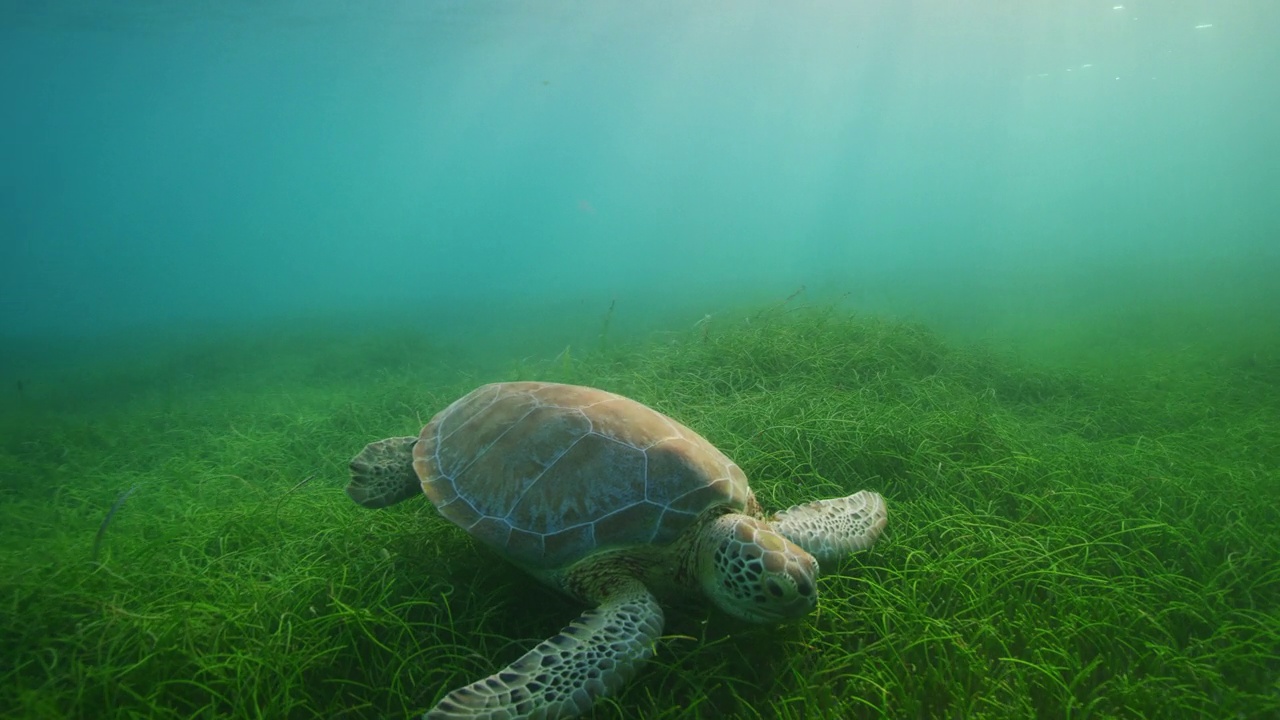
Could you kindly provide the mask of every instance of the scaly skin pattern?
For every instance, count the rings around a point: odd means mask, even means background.
[[[792,507],[773,517],[772,525],[776,531],[807,550],[821,563],[833,563],[854,552],[868,549],[877,540],[887,523],[887,506],[882,496],[872,491],[862,491],[846,497],[822,500]]]
[[[720,608],[744,620],[762,623],[778,623],[796,619],[813,610],[817,600],[816,580],[820,565],[808,552],[775,531],[763,520],[740,514],[726,514],[717,518],[703,529],[698,546],[697,575],[702,591]]]
[[[351,480],[346,489],[348,496],[357,503],[370,509],[379,509],[422,494],[421,483],[413,467],[413,446],[418,441],[418,437],[394,437],[371,443],[350,462]]]
[[[486,678],[452,691],[424,716],[424,720],[508,720],[570,718],[586,712],[598,698],[619,690],[652,655],[663,628],[663,613],[655,597],[636,579],[620,579],[612,584],[600,604],[584,613],[555,636],[542,642],[506,668]]]

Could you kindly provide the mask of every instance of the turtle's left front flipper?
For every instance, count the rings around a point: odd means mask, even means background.
[[[585,612],[557,635],[543,642],[504,669],[486,678],[451,692],[423,716],[425,720],[478,720],[538,718],[570,718],[585,712],[601,697],[616,691],[629,680],[651,655],[664,625],[663,613],[656,599],[640,581],[627,579],[611,589],[598,606]]]
[[[773,529],[814,556],[822,567],[836,563],[841,558],[853,552],[870,548],[879,537],[887,522],[887,508],[883,497],[877,493],[864,490],[849,496],[812,502],[794,506],[778,514],[772,521]]]

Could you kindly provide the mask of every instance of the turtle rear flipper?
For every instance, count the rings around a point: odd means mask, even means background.
[[[773,529],[814,556],[821,566],[829,562],[835,562],[853,552],[867,549],[875,543],[887,523],[887,510],[884,498],[877,493],[865,490],[845,497],[822,500],[794,506],[778,514],[772,521]]]
[[[415,437],[394,437],[368,444],[350,463],[351,479],[345,491],[352,500],[365,507],[376,509],[388,506],[422,493],[421,484],[413,466],[412,448],[419,438]]]
[[[663,629],[663,613],[656,599],[640,581],[628,579],[616,585],[598,606],[585,612],[557,635],[542,642],[506,668],[486,678],[452,691],[423,716],[423,720],[489,720],[495,718],[572,717],[587,711],[599,697],[617,692],[653,653],[653,647]]]

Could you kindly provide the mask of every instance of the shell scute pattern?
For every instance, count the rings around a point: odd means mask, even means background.
[[[443,515],[501,553],[530,568],[551,569],[565,566],[600,548],[671,542],[708,508],[742,509],[749,495],[746,478],[735,464],[695,433],[675,421],[636,402],[596,389],[537,383],[512,383],[483,387],[445,408],[424,428],[413,458],[426,494]]]
[[[579,525],[594,522],[617,509],[626,508],[645,501],[645,456],[642,450],[599,436],[585,433],[555,463],[554,472],[540,473],[538,480],[523,495],[507,515],[518,527],[543,529],[550,534]],[[617,540],[602,538],[597,527],[596,540],[601,544]]]

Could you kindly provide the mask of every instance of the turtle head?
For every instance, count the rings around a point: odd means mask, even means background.
[[[364,507],[373,508],[382,508],[420,494],[422,489],[414,468],[412,450],[418,437],[395,437],[368,444],[350,463],[351,479],[345,490],[351,499]]]
[[[776,532],[766,523],[746,515],[726,514],[715,519],[704,531],[707,535],[699,545],[697,564],[698,579],[705,593],[723,610],[744,620],[763,623],[776,623],[797,619],[813,610],[817,600],[816,578],[819,571],[817,560],[807,552]]]

